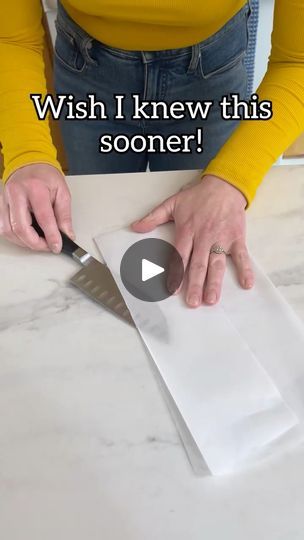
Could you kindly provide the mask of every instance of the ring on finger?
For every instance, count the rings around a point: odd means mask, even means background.
[[[218,255],[223,254],[227,256],[228,255],[229,255],[228,251],[225,250],[224,247],[217,243],[216,243],[212,245],[210,249],[210,254],[213,253],[217,254]]]

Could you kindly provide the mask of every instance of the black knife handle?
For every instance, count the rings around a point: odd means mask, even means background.
[[[78,248],[79,250],[79,246],[70,238],[64,233],[61,231],[59,231],[61,235],[62,241],[62,252],[69,256],[73,258],[73,255]],[[40,237],[45,238],[44,232],[38,223],[33,213],[31,213],[32,221],[32,226],[37,233]]]

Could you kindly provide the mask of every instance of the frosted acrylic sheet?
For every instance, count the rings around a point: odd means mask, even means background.
[[[259,319],[259,326],[275,324],[277,306],[271,306],[272,319],[263,314],[267,322],[260,323],[260,302],[268,308],[278,294],[273,288],[272,295],[264,301],[260,298],[271,284],[258,268],[259,278],[252,303],[251,291],[242,291],[234,281],[231,268],[226,271],[229,276],[225,281],[223,295],[226,300],[219,305],[192,310],[186,307],[181,294],[157,303],[142,302],[130,295],[122,283],[119,273],[121,259],[126,250],[140,238],[156,237],[171,241],[172,227],[168,225],[150,233],[139,236],[126,228],[101,235],[95,240],[119,287],[132,314],[138,329],[175,404],[197,448],[212,474],[226,474],[244,465],[271,443],[279,439],[298,423],[297,416],[281,394],[259,359],[260,354],[271,364],[269,356],[273,359],[272,340],[267,341],[267,331],[257,342],[253,324]],[[295,353],[299,352],[299,346],[304,343],[302,335],[298,327],[296,333]],[[283,372],[279,370],[278,379],[284,379]],[[294,321],[289,321],[290,325],[294,328]],[[246,314],[243,318],[244,306]]]

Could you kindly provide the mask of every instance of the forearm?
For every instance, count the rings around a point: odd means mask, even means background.
[[[35,1],[32,7],[33,11],[29,15],[27,10],[32,6],[19,6],[22,11],[15,23],[13,16],[13,7],[17,10],[17,6],[5,8],[4,17],[0,24],[0,70],[1,74],[0,91],[0,140],[3,148],[5,169],[3,178],[4,182],[14,170],[28,163],[43,162],[51,163],[60,168],[56,158],[56,151],[53,145],[48,121],[39,121],[30,98],[31,93],[46,94],[46,85],[44,73],[43,50],[43,32],[41,22],[40,4]]]
[[[269,120],[242,120],[239,126],[217,155],[210,163],[204,173],[216,175],[228,181],[243,192],[249,205],[253,199],[257,189],[266,173],[284,151],[304,130],[304,65],[300,67],[295,66],[291,67],[275,65],[270,67],[267,74],[257,91],[261,100],[266,99],[272,101],[273,117]]]
[[[272,49],[267,72],[262,82],[257,90],[260,100],[272,100],[273,117],[269,120],[263,121],[249,120],[241,121],[239,126],[215,158],[209,165],[204,173],[217,175],[228,181],[243,192],[250,204],[265,174],[277,159],[284,151],[304,130],[304,35],[303,31],[304,19],[304,2],[297,0],[277,0],[275,6],[274,28],[272,36]]]

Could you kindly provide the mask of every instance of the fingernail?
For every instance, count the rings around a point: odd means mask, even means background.
[[[60,244],[56,243],[51,245],[51,249],[53,253],[58,254],[60,251]]]
[[[217,296],[216,298],[216,293],[213,291],[212,291],[208,293],[206,297],[206,302],[210,304],[214,304],[216,302]]]
[[[74,232],[75,231],[70,231],[69,233],[69,237],[73,240],[75,240],[76,236]]]
[[[188,302],[191,306],[195,307],[199,305],[200,304],[200,300],[198,296],[196,295],[191,295],[188,300]]]
[[[247,288],[252,288],[253,284],[253,281],[249,279],[245,279],[243,283],[244,283],[244,287]]]

